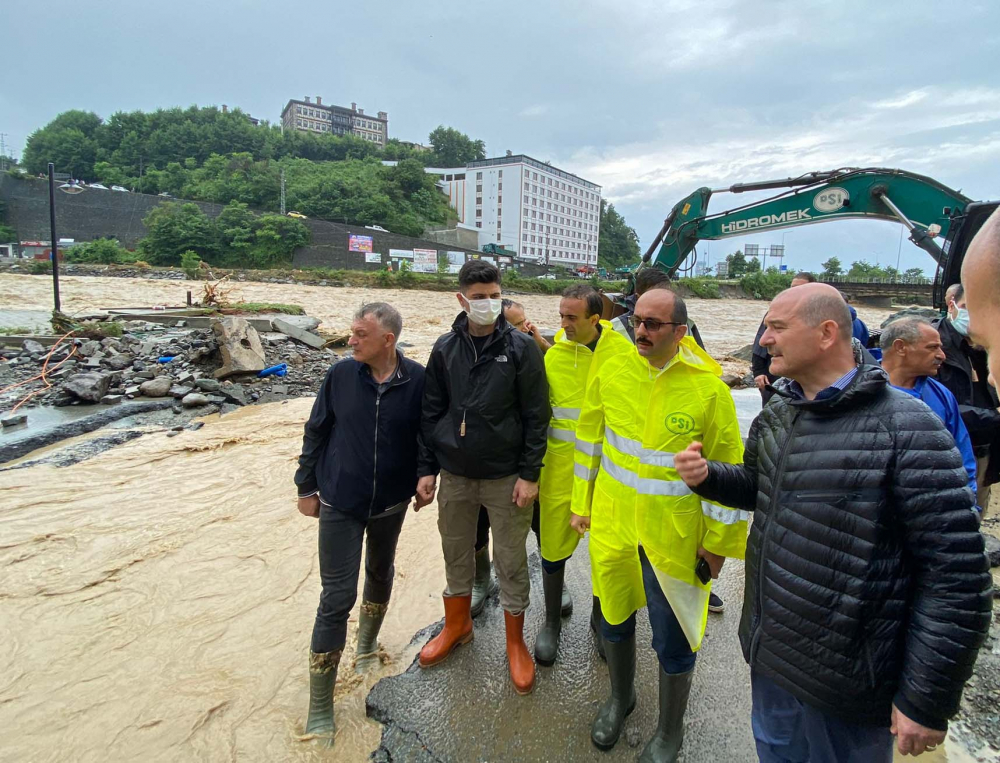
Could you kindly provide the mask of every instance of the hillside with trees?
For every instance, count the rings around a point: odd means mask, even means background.
[[[135,191],[226,204],[234,200],[268,212],[279,212],[281,175],[285,171],[286,209],[333,221],[367,225],[377,224],[404,235],[419,235],[427,224],[445,224],[451,214],[444,196],[436,191],[434,178],[423,172],[424,166],[449,166],[485,156],[485,144],[449,127],[439,126],[428,137],[433,151],[417,151],[391,139],[384,149],[357,137],[284,131],[269,124],[254,125],[242,111],[193,106],[152,112],[117,112],[106,120],[91,112],[67,111],[28,137],[22,166],[31,174],[45,173],[48,162],[54,162],[56,170],[84,181],[123,186]],[[395,168],[381,165],[383,158],[400,162]]]

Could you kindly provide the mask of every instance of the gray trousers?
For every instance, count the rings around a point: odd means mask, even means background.
[[[494,480],[464,478],[441,470],[438,498],[438,523],[446,569],[447,586],[444,596],[471,596],[475,575],[475,560],[474,551],[480,505],[488,511],[493,540],[493,559],[501,591],[501,606],[508,612],[519,614],[528,607],[530,587],[525,543],[531,524],[532,506],[518,507],[512,500],[513,489],[518,477],[514,475]]]

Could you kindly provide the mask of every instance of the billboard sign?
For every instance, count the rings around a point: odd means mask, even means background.
[[[364,235],[350,234],[349,239],[349,251],[356,252],[364,252],[369,253],[373,251],[373,237]]]
[[[416,272],[431,273],[437,273],[437,251],[429,249],[413,249],[413,261],[414,259],[413,270]]]

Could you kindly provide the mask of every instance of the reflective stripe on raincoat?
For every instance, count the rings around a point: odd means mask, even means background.
[[[694,573],[699,545],[723,557],[744,557],[748,513],[700,499],[680,479],[673,467],[673,456],[694,441],[702,442],[706,459],[742,463],[742,441],[730,389],[718,378],[722,368],[689,337],[685,336],[676,355],[661,372],[636,353],[613,359],[592,376],[577,425],[576,457],[572,512],[591,517],[590,551],[594,589],[608,623],[619,624],[644,603],[637,547],[642,544],[663,590],[693,650],[699,649],[704,634],[710,585],[701,584]]]
[[[557,334],[553,345],[544,356],[552,415],[548,432],[547,447],[539,485],[541,553],[547,561],[559,561],[572,555],[581,537],[570,526],[576,428],[588,381],[604,362],[618,354],[634,352],[631,342],[615,332],[609,322],[600,320],[601,336],[593,352],[585,345],[566,339],[563,330]]]

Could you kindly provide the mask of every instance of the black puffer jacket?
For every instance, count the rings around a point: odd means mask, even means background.
[[[468,316],[463,312],[456,318],[451,331],[438,339],[431,353],[426,370],[422,415],[422,438],[418,468],[418,476],[434,475],[442,468],[454,474],[474,479],[497,479],[516,474],[526,480],[537,482],[546,449],[548,424],[551,416],[543,357],[536,344],[528,335],[517,331],[500,315],[493,333],[478,355],[468,331]]]
[[[712,500],[755,512],[747,547],[745,598],[739,633],[744,655],[751,666],[812,707],[862,723],[889,725],[892,702],[908,717],[928,727],[942,729],[958,709],[961,693],[989,627],[991,606],[989,566],[972,508],[975,502],[958,450],[939,418],[923,403],[888,386],[883,370],[864,364],[848,388],[833,397],[812,402],[792,397],[787,379],[776,384],[778,393],[752,424],[742,466],[710,462],[709,478],[694,490]]]

